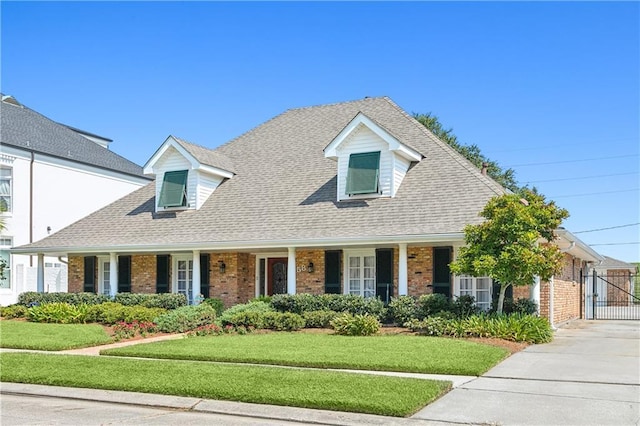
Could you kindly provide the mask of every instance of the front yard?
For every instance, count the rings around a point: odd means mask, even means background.
[[[61,324],[35,323],[23,321],[4,320],[0,322],[0,347],[7,348],[54,351],[93,346],[111,343],[113,340],[101,325],[93,324]]]

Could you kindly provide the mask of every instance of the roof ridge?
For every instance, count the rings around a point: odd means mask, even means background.
[[[216,148],[210,148],[203,145],[194,143],[189,141],[185,139],[172,134],[173,135],[169,135],[174,138],[180,143],[184,143],[200,148],[208,150],[214,152]]]
[[[385,96],[371,97],[366,97],[361,99],[357,99],[346,101],[337,102],[326,104],[320,104],[302,107],[295,108],[291,108],[285,111],[286,112],[291,111],[295,111],[311,109],[318,108],[332,107],[360,102],[367,101],[385,99],[389,99]]]

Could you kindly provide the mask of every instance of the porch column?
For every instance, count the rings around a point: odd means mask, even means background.
[[[199,304],[201,300],[200,296],[201,292],[201,280],[200,257],[200,250],[193,250],[193,254],[192,281],[192,300],[189,301],[190,304]]]
[[[109,268],[109,274],[110,296],[114,298],[118,291],[118,265],[117,261],[118,261],[117,255],[114,251],[110,253]]]
[[[405,243],[398,244],[399,248],[399,258],[398,281],[398,296],[408,295],[408,285],[407,252],[407,244]]]
[[[530,288],[530,300],[536,303],[538,307],[537,306],[538,315],[540,312],[540,277],[535,275],[534,279],[534,283]]]
[[[288,261],[287,266],[288,264],[287,277],[287,294],[296,294],[296,251],[295,247],[288,247]]]
[[[37,258],[37,292],[40,293],[44,293],[45,289],[44,288],[44,254],[40,253],[38,253]]]

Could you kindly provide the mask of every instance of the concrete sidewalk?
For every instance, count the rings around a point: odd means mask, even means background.
[[[442,398],[417,413],[413,418],[458,423],[518,425],[640,425],[640,321],[574,321],[556,332],[554,341],[548,344],[531,346],[513,355],[481,377],[453,390]]]

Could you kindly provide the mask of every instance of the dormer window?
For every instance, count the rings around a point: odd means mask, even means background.
[[[164,173],[163,181],[158,203],[158,207],[165,208],[185,207],[187,199],[187,190],[186,192],[188,174],[188,170],[180,170],[178,171],[168,171]]]
[[[350,154],[349,161],[346,185],[346,193],[348,196],[362,194],[371,194],[379,192],[380,160],[380,151],[375,152],[359,153]]]

